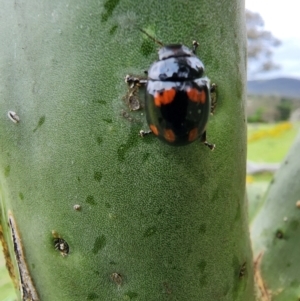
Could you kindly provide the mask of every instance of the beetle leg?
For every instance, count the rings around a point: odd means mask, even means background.
[[[140,130],[139,134],[142,138],[143,137],[147,135],[152,134],[152,131],[150,130],[146,131],[142,130]]]
[[[203,144],[210,148],[211,151],[212,149],[212,152],[215,148],[215,144],[210,144],[212,143],[207,142],[206,137],[206,130],[202,135],[200,139],[201,139],[201,142],[205,143]]]
[[[129,88],[134,88],[135,86],[139,86],[146,85],[147,83],[147,79],[144,79],[136,77],[130,75],[126,75],[125,80],[125,82],[131,87]]]
[[[217,95],[216,91],[217,89],[217,85],[214,83],[212,83],[210,88],[211,98],[211,114],[212,116],[215,112],[215,111],[217,104]]]
[[[193,54],[196,54],[196,49],[198,48],[199,44],[195,39],[192,43],[192,50]]]

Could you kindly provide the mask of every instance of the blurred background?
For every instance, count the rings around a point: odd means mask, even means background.
[[[247,187],[248,198],[250,203],[249,207],[250,221],[255,208],[257,207],[272,178],[274,173],[280,165],[296,137],[300,124],[300,24],[297,9],[297,0],[287,0],[283,2],[278,0],[246,0],[246,13],[248,48],[247,119],[248,123]]]
[[[295,139],[300,126],[300,25],[297,6],[297,0],[287,0],[283,2],[278,0],[246,0],[246,11],[248,46],[248,95],[247,100],[248,134],[247,186],[247,192],[250,203],[249,210],[250,220],[253,209],[258,205],[272,178],[273,173],[277,170]],[[16,301],[14,290],[5,267],[3,255],[0,250],[0,301]]]

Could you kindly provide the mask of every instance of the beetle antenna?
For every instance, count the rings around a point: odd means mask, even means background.
[[[153,41],[163,47],[164,47],[163,43],[153,37],[145,31],[143,29],[139,28],[139,30],[143,33]]]

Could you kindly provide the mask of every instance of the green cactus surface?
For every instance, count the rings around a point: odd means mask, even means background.
[[[251,231],[255,262],[255,278],[264,300],[281,301],[300,300],[300,271],[299,267],[300,255],[300,184],[300,159],[299,155],[300,143],[300,135],[299,135],[280,168],[275,175],[271,183],[260,211],[252,222]]]
[[[208,300],[253,301],[253,275],[245,190],[246,134],[245,103],[246,59],[246,41],[243,0],[195,0],[185,1],[113,0],[69,1],[63,0],[43,1],[1,1],[0,90],[0,185],[2,238],[7,244],[9,252],[7,260],[13,264],[16,283],[21,283],[18,289],[19,299],[49,301],[117,300],[152,301],[176,300],[185,301]],[[128,87],[124,81],[126,74],[141,75],[157,57],[158,46],[138,29],[143,29],[164,43],[182,43],[190,47],[194,38],[200,42],[198,54],[205,64],[206,74],[217,86],[218,101],[215,115],[211,117],[207,126],[208,141],[217,145],[212,152],[199,141],[183,147],[174,147],[163,143],[151,135],[141,138],[138,134],[141,129],[148,129],[143,108],[143,90],[140,96],[141,110],[130,111]]]

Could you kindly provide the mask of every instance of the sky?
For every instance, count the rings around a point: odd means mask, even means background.
[[[300,16],[299,12],[300,8],[300,0],[246,0],[246,8],[252,11],[260,14],[263,19],[265,24],[264,28],[272,32],[273,36],[281,40],[282,44],[278,47],[274,48],[273,62],[280,65],[280,69],[275,71],[262,73],[263,74],[257,74],[254,79],[263,79],[279,77],[291,77],[300,79]]]

